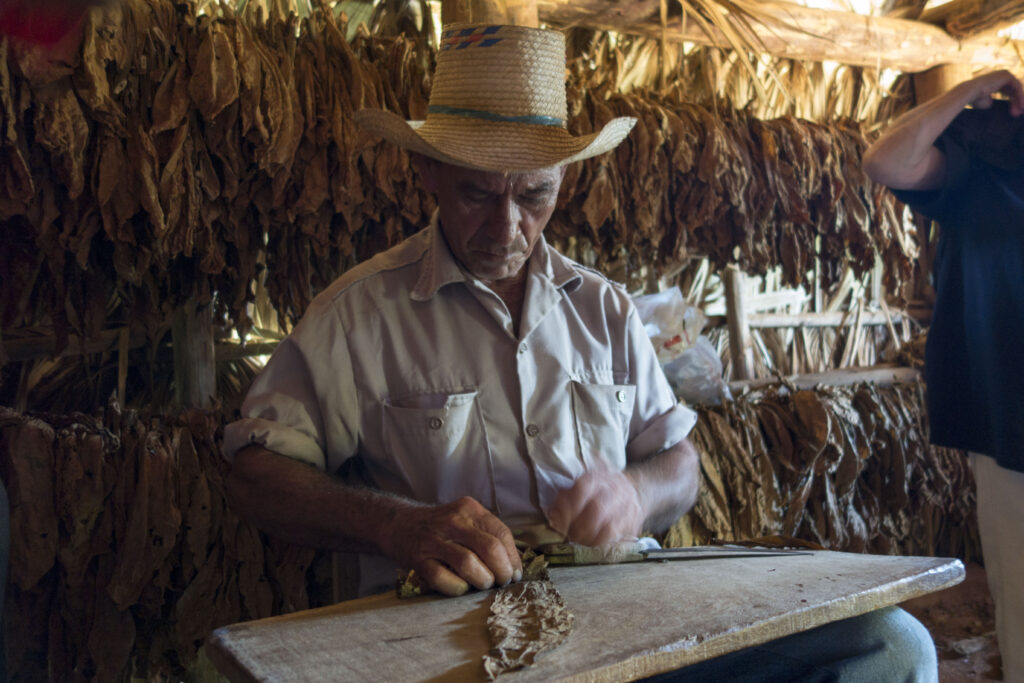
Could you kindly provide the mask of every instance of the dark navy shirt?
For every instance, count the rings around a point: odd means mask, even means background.
[[[991,109],[963,111],[935,143],[945,154],[947,172],[942,188],[926,192],[896,191],[896,196],[916,210],[940,222],[941,232],[934,269],[936,302],[927,342],[925,372],[932,443],[992,455],[1002,467],[1024,472],[1024,117],[1012,118],[1005,102],[997,102]]]

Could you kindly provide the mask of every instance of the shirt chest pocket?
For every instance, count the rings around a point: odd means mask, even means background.
[[[491,463],[485,426],[481,414],[476,391],[419,394],[386,400],[383,405],[383,440],[396,473],[404,479],[416,499],[425,502],[446,503],[468,494],[486,506],[492,503]]]
[[[625,457],[630,423],[635,401],[636,387],[632,385],[602,384],[585,383],[572,380],[570,386],[574,424],[579,455],[588,469],[603,463],[617,469],[625,468]]]

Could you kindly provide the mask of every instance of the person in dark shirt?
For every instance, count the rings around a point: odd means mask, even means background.
[[[997,631],[1006,681],[1024,681],[1024,577],[1024,349],[1024,166],[1024,87],[1011,73],[1002,71],[981,75],[914,109],[898,119],[864,156],[863,163],[868,176],[892,189],[900,200],[940,223],[941,234],[934,271],[936,299],[926,350],[925,374],[932,443],[969,451],[977,485],[978,516],[984,560],[996,608]]]

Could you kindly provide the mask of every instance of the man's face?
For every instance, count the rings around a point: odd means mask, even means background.
[[[472,170],[421,158],[418,163],[425,187],[437,197],[441,227],[454,256],[474,276],[486,282],[494,282],[513,277],[521,271],[554,211],[565,167],[555,167],[527,173],[507,174]]]

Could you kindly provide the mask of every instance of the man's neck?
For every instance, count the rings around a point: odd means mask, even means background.
[[[486,285],[500,297],[505,304],[511,317],[516,335],[518,335],[519,323],[525,298],[527,279],[529,264],[525,264],[515,276],[497,281],[483,281]]]

